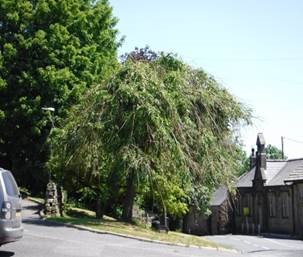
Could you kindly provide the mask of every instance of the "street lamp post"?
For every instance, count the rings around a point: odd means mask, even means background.
[[[51,107],[42,107],[41,109],[45,111],[47,111],[51,113],[51,117],[52,129],[54,128],[54,119],[53,115],[55,111],[55,108]]]
[[[49,180],[47,186],[46,193],[45,210],[45,214],[47,215],[56,216],[60,213],[59,211],[59,207],[58,196],[57,187],[55,183],[51,180],[51,171],[52,170],[48,169]],[[50,113],[50,118],[52,126],[51,125],[50,134],[53,128],[54,130],[54,116],[55,108],[51,107],[41,107],[42,110]],[[52,148],[50,144],[50,148],[52,152]]]
[[[55,108],[51,107],[42,107],[41,109],[44,111],[51,113],[50,114],[51,127],[50,134],[51,132],[54,128],[54,115],[53,117],[55,110]],[[49,168],[48,170],[49,182],[51,182],[51,172]]]

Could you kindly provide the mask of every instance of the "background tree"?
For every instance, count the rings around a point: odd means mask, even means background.
[[[238,167],[237,172],[238,176],[239,176],[246,172],[250,169],[250,158],[242,148],[238,148]],[[283,159],[282,156],[282,151],[276,147],[270,144],[265,147],[265,150],[267,159]],[[284,159],[287,159],[286,155],[285,157],[284,155]]]
[[[238,177],[249,170],[250,170],[250,158],[247,154],[245,150],[244,151],[242,147],[239,147],[238,150],[238,156],[237,160],[238,164],[237,169],[237,175]]]
[[[122,62],[124,62],[128,60],[146,62],[150,62],[154,61],[159,57],[157,53],[152,50],[147,46],[145,48],[141,48],[135,47],[135,49],[129,53],[126,53],[123,55],[121,57]]]
[[[48,115],[40,109],[44,106],[55,108],[56,122],[58,117],[65,117],[69,107],[79,101],[79,96],[91,85],[110,75],[113,69],[117,66],[116,51],[118,44],[116,40],[117,32],[115,28],[116,20],[112,15],[112,10],[107,1],[77,0],[54,1],[50,0],[0,0],[0,165],[12,170],[21,186],[30,186],[36,189],[43,186],[46,175],[44,162],[48,159],[49,149],[46,140],[51,126]]]
[[[196,70],[187,65],[174,56],[163,54],[147,62],[145,58],[127,58],[113,77],[106,82],[92,88],[89,93],[85,95],[80,105],[72,109],[69,119],[61,132],[62,137],[57,142],[57,147],[63,151],[54,151],[53,160],[60,160],[59,164],[54,161],[53,165],[61,168],[77,163],[81,155],[74,155],[83,147],[89,151],[100,147],[99,155],[94,156],[100,164],[104,160],[108,164],[98,171],[104,174],[117,174],[118,184],[115,190],[121,192],[122,218],[127,221],[132,220],[132,207],[136,196],[150,192],[154,195],[155,203],[162,214],[183,215],[188,209],[188,204],[199,203],[202,210],[206,201],[200,201],[192,198],[200,196],[191,192],[197,188],[206,194],[210,194],[219,183],[229,184],[233,179],[237,164],[237,151],[239,144],[235,136],[235,128],[243,121],[248,122],[251,114],[211,77],[201,70]],[[92,127],[95,134],[94,140],[89,140],[86,135],[92,134]],[[71,142],[81,142],[75,148]],[[92,160],[88,159],[87,166],[91,166]],[[67,140],[70,134],[74,140]],[[55,156],[58,152],[61,157]],[[70,153],[68,149],[74,149]]]
[[[269,159],[283,159],[282,152],[280,149],[275,146],[274,146],[270,144],[265,147],[266,158],[267,157]],[[286,155],[284,158],[285,159],[287,159]]]

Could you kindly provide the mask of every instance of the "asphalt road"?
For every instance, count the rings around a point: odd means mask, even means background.
[[[219,235],[215,236],[207,236],[208,239],[213,241],[236,249],[244,255],[247,256],[294,256],[303,257],[303,241],[301,240],[283,239],[258,236],[238,235]]]
[[[5,245],[0,248],[0,257],[6,257],[10,256],[19,257],[80,257],[94,257],[96,256],[109,257],[198,257],[202,256],[213,257],[217,256],[228,257],[248,256],[255,257],[272,256],[299,257],[303,257],[303,242],[294,240],[282,241],[272,239],[264,240],[261,238],[251,238],[239,236],[229,236],[221,237],[219,236],[211,237],[211,240],[228,244],[239,250],[239,252],[229,252],[206,249],[202,249],[185,247],[169,246],[160,244],[143,242],[137,240],[124,238],[116,236],[99,234],[58,225],[51,224],[41,220],[37,214],[37,205],[28,201],[24,201],[23,220],[25,230],[23,240]],[[245,243],[250,241],[252,245]]]
[[[58,225],[51,224],[41,220],[37,214],[37,205],[28,201],[24,201],[23,206],[23,224],[25,230],[23,240],[5,245],[0,248],[0,257],[4,256],[25,257],[77,257],[95,257],[95,256],[110,257],[178,257],[215,256],[225,256],[227,257],[234,256],[234,253],[228,252],[220,252],[216,250],[208,250],[193,248],[169,246],[160,244],[150,243],[115,236],[99,234]]]

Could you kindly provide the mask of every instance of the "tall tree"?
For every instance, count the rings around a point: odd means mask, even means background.
[[[64,117],[68,108],[78,102],[80,95],[91,85],[110,75],[117,64],[116,51],[118,44],[116,37],[117,32],[115,28],[116,20],[112,15],[112,9],[106,0],[99,1],[87,0],[67,0],[63,1],[45,0],[0,0],[0,165],[12,169],[21,185],[30,186],[36,186],[43,185],[42,181],[49,150],[46,141],[51,125],[47,112],[42,112],[41,107],[55,107],[55,117]]]
[[[136,58],[127,58],[118,71],[110,80],[91,89],[79,106],[73,108],[69,120],[62,130],[61,135],[57,141],[59,152],[55,151],[54,161],[58,157],[66,167],[78,162],[81,155],[69,154],[81,152],[82,148],[93,149],[100,147],[99,161],[106,159],[107,167],[98,171],[106,173],[106,169],[118,171],[121,175],[120,188],[124,194],[122,219],[129,221],[132,217],[132,207],[136,195],[142,192],[142,186],[147,187],[153,192],[156,203],[164,214],[180,215],[186,213],[189,204],[199,204],[201,208],[205,207],[207,200],[198,199],[201,194],[209,194],[220,183],[228,183],[232,181],[237,166],[238,144],[235,135],[235,130],[242,121],[249,121],[250,112],[244,107],[228,92],[202,70],[195,70],[172,55],[162,55],[147,61],[143,54],[137,51]],[[88,134],[92,135],[92,127],[94,135],[94,140],[90,140]],[[72,152],[73,142],[79,142]],[[90,167],[91,160],[87,160],[87,166]],[[72,135],[73,141],[66,140]],[[192,193],[198,190],[203,193]],[[208,200],[208,195],[203,198]],[[74,172],[70,167],[69,171]]]

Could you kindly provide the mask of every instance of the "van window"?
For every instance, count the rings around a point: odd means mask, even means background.
[[[17,196],[18,198],[19,193],[17,185],[14,178],[13,177],[10,172],[3,172],[2,175],[6,190],[7,194],[10,196]]]

